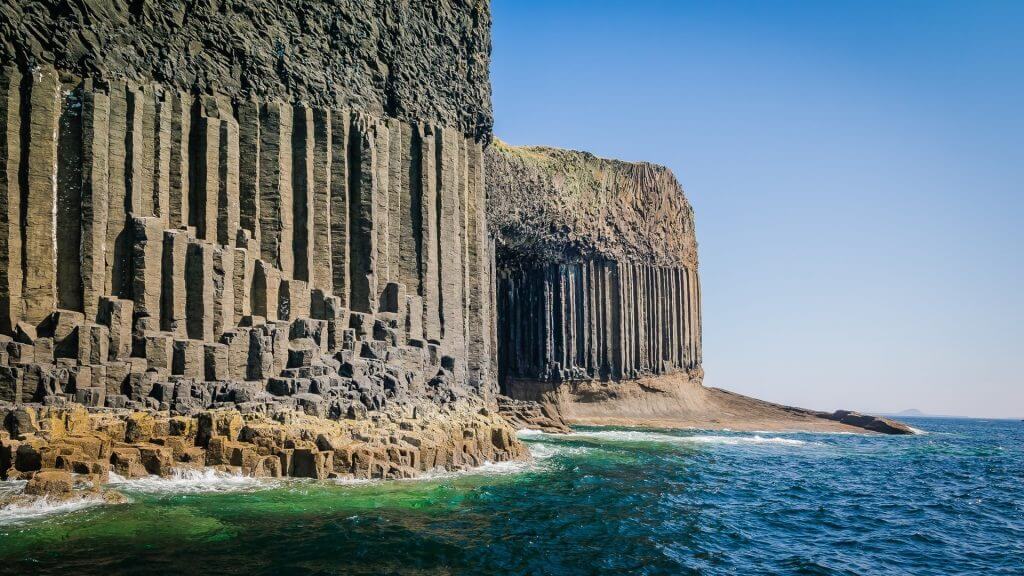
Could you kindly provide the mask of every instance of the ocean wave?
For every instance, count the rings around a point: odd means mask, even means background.
[[[786,429],[784,430],[751,430],[746,432],[757,435],[778,435],[782,436],[793,435],[822,436],[845,436],[877,437],[878,433],[868,432],[858,432],[827,430],[812,430]]]
[[[416,481],[446,479],[474,476],[494,476],[518,474],[538,470],[547,466],[547,461],[558,456],[567,456],[580,455],[592,451],[590,447],[570,446],[541,442],[534,442],[529,444],[529,448],[532,459],[497,462],[486,462],[482,465],[466,469],[453,471],[438,469],[426,472],[414,478],[406,479],[401,481]],[[360,482],[357,480],[349,482]]]
[[[22,493],[27,482],[24,480],[5,480],[0,482],[0,501],[1,501],[10,496]]]
[[[260,491],[317,482],[313,479],[299,478],[259,478],[205,468],[201,469],[174,469],[170,477],[150,476],[130,480],[110,472],[109,486],[122,491],[152,494],[200,494]],[[528,460],[502,462],[488,462],[476,467],[451,471],[440,469],[426,472],[414,478],[397,480],[415,482],[478,475],[500,475],[520,473],[535,467],[535,462]],[[368,485],[392,481],[388,480],[343,477],[323,481],[332,484],[346,486]]]
[[[539,442],[529,443],[529,450],[535,461],[543,461],[560,456],[578,456],[586,454],[593,450],[586,447],[562,445],[550,443]]]
[[[69,513],[105,504],[107,502],[101,495],[90,495],[65,499],[38,498],[10,503],[0,507],[0,525],[15,525],[33,521],[56,515]]]
[[[437,469],[425,472],[419,476],[401,481],[424,481],[439,480],[473,476],[489,476],[518,474],[535,468],[535,463],[527,460],[515,460],[517,461],[494,462],[486,462],[482,465],[461,470],[451,470]]]
[[[763,436],[756,434],[751,436],[739,435],[694,435],[680,436],[654,432],[623,430],[598,430],[594,431],[578,431],[562,436],[569,438],[586,438],[602,440],[625,442],[685,443],[736,445],[752,444],[757,445],[776,445],[799,446],[809,445],[815,443],[793,438],[786,438],[778,436]]]
[[[218,471],[210,468],[198,469],[183,469],[175,468],[169,477],[151,476],[134,479],[128,479],[111,472],[109,483],[113,487],[129,491],[156,494],[205,493],[251,491],[273,488],[280,485],[280,481],[268,478],[258,478]]]
[[[814,443],[793,438],[773,437],[766,437],[756,434],[752,436],[730,436],[708,435],[701,435],[686,437],[685,439],[690,441],[703,443],[716,444],[736,445],[743,444],[774,444],[796,446],[801,446]]]

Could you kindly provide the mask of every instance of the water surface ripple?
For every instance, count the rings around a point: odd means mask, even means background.
[[[0,574],[154,574],[190,572],[232,574],[769,574],[1022,574],[1024,564],[1024,422],[914,418],[925,434],[911,437],[763,432],[753,433],[582,428],[567,436],[523,434],[537,460],[529,465],[495,465],[467,474],[444,474],[418,481],[346,483],[239,479],[210,473],[122,482],[116,487],[131,498],[128,504],[85,503],[0,509]],[[24,483],[0,483],[0,491],[18,491]]]

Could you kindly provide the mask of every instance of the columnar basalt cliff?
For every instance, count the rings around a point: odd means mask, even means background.
[[[232,101],[219,95],[192,96],[153,84],[98,83],[88,79],[63,83],[53,69],[42,68],[23,78],[14,68],[4,71],[5,162],[2,263],[6,275],[0,281],[0,327],[11,339],[12,357],[41,362],[61,361],[79,367],[133,362],[159,375],[226,380],[259,380],[277,376],[290,363],[305,367],[321,353],[343,350],[382,361],[392,352],[439,365],[445,356],[454,375],[490,393],[490,273],[483,206],[482,143],[453,129],[277,101]],[[113,402],[154,402],[137,398],[122,400],[116,383],[107,388]],[[318,351],[288,355],[291,340]],[[39,389],[24,389],[23,398],[41,400]]]
[[[490,12],[487,0],[326,2],[310,0],[139,0],[0,0],[0,478],[30,479],[29,492],[65,491],[72,473],[92,476],[166,474],[175,467],[210,465],[252,475],[406,477],[437,467],[450,469],[527,456],[511,425],[564,431],[559,406],[571,417],[677,418],[682,410],[711,420],[737,406],[702,388],[700,291],[692,210],[672,172],[662,167],[600,159],[585,153],[493,143],[489,77]],[[837,413],[835,426],[875,426],[857,414]],[[772,423],[794,416],[756,404]],[[823,419],[804,410],[796,420]]]
[[[701,296],[693,211],[673,173],[664,167],[598,158],[588,153],[541,147],[512,147],[497,141],[486,151],[487,217],[496,238],[498,361],[501,391],[517,401],[540,401],[542,410],[575,423],[745,429],[800,429],[910,433],[911,429],[899,423],[846,411],[826,413],[778,405],[703,386],[701,354]],[[520,420],[530,421],[528,408],[508,409]]]
[[[114,447],[141,442],[166,447],[185,440],[206,449],[217,434],[175,434],[212,417],[210,410],[233,411],[249,425],[286,426],[298,415],[319,421],[330,442],[281,429],[274,442],[255,443],[253,455],[279,458],[284,466],[258,468],[268,473],[304,475],[285,464],[299,445],[321,459],[366,443],[386,464],[369,468],[339,456],[316,474],[402,476],[437,466],[454,467],[524,455],[507,424],[491,415],[497,390],[494,362],[492,257],[484,207],[483,150],[490,136],[488,3],[459,1],[440,8],[395,0],[339,6],[318,2],[87,2],[4,2],[0,20],[3,48],[0,75],[0,411],[5,427],[0,474],[30,474],[44,464],[72,469],[71,458],[53,460],[54,453],[77,454],[58,427],[34,423],[72,419],[78,404],[91,409],[93,422],[77,426],[84,436],[99,434]],[[141,418],[143,413],[193,422],[134,439],[103,423]],[[433,460],[411,457],[437,428],[460,455]],[[240,447],[236,458],[214,457],[211,464],[253,463]],[[110,462],[111,450],[100,450],[89,461]],[[186,452],[158,449],[180,459]],[[366,423],[336,427],[338,420]]]
[[[501,380],[506,391],[513,396],[528,396],[537,381],[621,380],[679,372],[699,383],[701,379],[700,294],[693,212],[672,172],[659,166],[602,159],[586,153],[538,147],[513,148],[497,141],[487,152],[488,216],[496,235]]]

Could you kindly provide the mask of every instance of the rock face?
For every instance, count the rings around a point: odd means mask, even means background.
[[[634,163],[601,158],[585,152],[537,146],[515,147],[496,140],[487,150],[488,219],[495,234],[499,259],[504,261],[533,259],[548,262],[576,262],[587,260],[629,261],[652,266],[696,268],[698,262],[693,210],[674,174],[668,168],[648,163]]]
[[[558,409],[557,405],[532,401],[517,400],[501,395],[498,400],[499,413],[517,428],[536,430],[551,433],[569,433],[570,429]]]
[[[0,343],[3,349],[0,400],[52,404],[75,401],[91,406],[192,410],[232,401],[254,411],[261,405],[299,406],[316,415],[345,414],[357,403],[369,410],[427,395],[427,389],[488,397],[494,393],[491,352],[491,277],[483,202],[482,143],[454,129],[275,101],[234,103],[223,95],[192,96],[156,85],[62,79],[56,71],[43,68],[24,77],[10,67],[2,75],[7,90],[0,103],[5,174],[1,184],[0,255]]]
[[[431,470],[451,470],[526,457],[525,447],[517,441],[509,424],[489,411],[463,402],[440,409],[424,409],[416,413],[384,412],[371,419],[330,420],[285,409],[272,414],[241,414],[235,410],[204,411],[188,416],[118,410],[91,412],[80,406],[61,408],[23,406],[2,411],[7,428],[0,433],[0,479],[28,479],[26,494],[64,497],[73,491],[72,473],[98,487],[113,473],[125,478],[171,474],[173,470],[209,466],[223,471],[261,477],[346,478],[406,479]]]
[[[914,430],[898,422],[846,411],[827,413],[779,405],[704,386],[701,359],[701,294],[693,211],[675,177],[666,167],[598,158],[588,153],[541,147],[511,147],[497,140],[486,152],[487,218],[496,237],[498,363],[501,392],[513,398],[500,404],[504,414],[519,426],[555,431],[567,421],[576,424],[765,430],[869,431],[888,434],[911,434]]]
[[[821,417],[848,425],[862,428],[867,430],[884,434],[899,435],[907,435],[916,433],[913,428],[903,423],[891,419],[844,410],[838,410],[832,413],[820,413]]]
[[[679,372],[701,380],[700,291],[692,210],[672,172],[656,165],[601,159],[587,153],[538,147],[515,148],[496,141],[486,153],[489,222],[496,235],[499,362],[503,391],[517,398],[537,399],[552,387],[544,384],[567,381],[618,380]]]
[[[248,425],[287,425],[301,417],[319,422],[315,427],[384,446],[381,459],[417,472],[426,469],[393,457],[392,424],[432,413],[441,437],[494,439],[502,449],[458,443],[461,454],[437,465],[454,467],[525,454],[506,424],[476,429],[480,411],[496,411],[492,254],[484,207],[483,150],[490,138],[489,3],[478,0],[435,4],[389,0],[350,3],[218,0],[210,2],[15,1],[0,1],[0,409],[10,414],[4,424],[15,453],[27,442],[57,443],[52,435],[25,437],[27,414],[88,408],[86,437],[116,419],[117,433],[103,435],[113,448],[95,461],[117,466],[117,446],[144,460],[156,428],[181,417],[201,423],[211,409],[236,411]],[[289,430],[259,454],[280,459],[296,442],[317,440]],[[209,453],[211,439],[201,434],[184,442]],[[73,469],[45,460],[41,468]]]
[[[492,122],[489,70],[491,9],[487,0],[455,0],[442,3],[399,0],[324,1],[320,0],[172,0],[127,2],[115,0],[1,0],[0,5],[0,63],[15,64],[23,71],[48,64],[78,77],[141,82],[155,81],[170,89],[198,93],[219,93],[236,99],[287,100],[330,109],[353,108],[381,117],[434,121],[479,138],[490,138]]]
[[[700,296],[692,211],[672,173],[661,167],[599,159],[587,154],[543,148],[516,149],[491,141],[489,4],[485,0],[324,2],[308,0],[202,1],[0,0],[0,458],[0,476],[25,478],[41,494],[66,494],[66,474],[164,474],[178,465],[217,465],[256,475],[396,477],[526,456],[506,421],[553,431],[566,429],[556,403],[530,404],[564,382],[609,382],[670,374],[701,381]],[[517,399],[499,401],[499,371],[504,391]]]

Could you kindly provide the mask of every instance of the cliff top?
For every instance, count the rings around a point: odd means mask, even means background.
[[[525,258],[540,258],[547,261],[572,260],[585,257],[635,261],[651,264],[697,266],[697,252],[692,208],[672,171],[665,167],[645,162],[636,163],[602,158],[586,152],[538,146],[515,147],[496,139],[486,154],[487,174],[488,218],[500,249]]]
[[[487,140],[493,125],[489,73],[491,16],[488,0],[450,0],[442,3],[401,0],[190,0],[133,1],[105,0],[0,0],[0,65],[15,63],[24,71],[46,63],[77,76],[143,82],[152,80],[183,90],[219,93],[234,97],[274,98],[337,108],[353,108],[378,115],[436,121]]]

